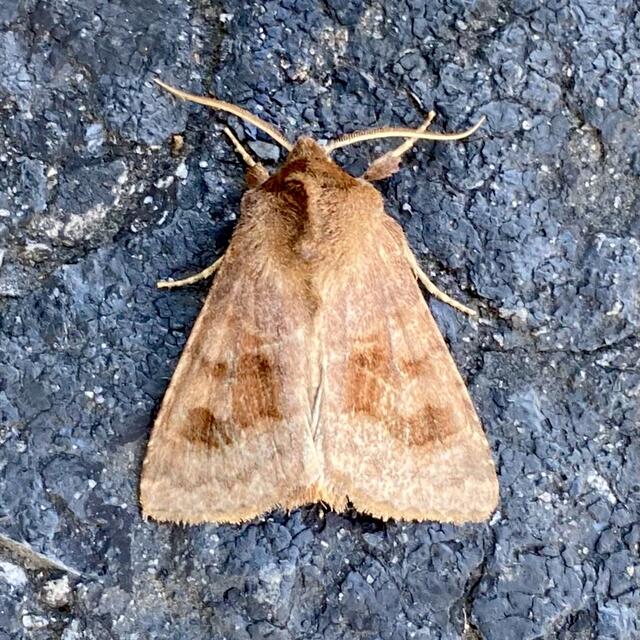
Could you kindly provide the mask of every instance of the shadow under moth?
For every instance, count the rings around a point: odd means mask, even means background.
[[[237,106],[211,98],[192,95],[158,82],[175,96],[232,113],[267,133],[289,153],[273,176],[253,160],[229,130],[224,129],[247,164],[247,191],[242,198],[240,217],[225,254],[201,274],[178,281],[161,282],[158,286],[181,286],[216,273],[212,287],[190,335],[157,416],[143,466],[140,495],[143,513],[157,520],[187,523],[247,521],[278,507],[289,510],[319,500],[340,511],[350,502],[358,510],[384,519],[433,520],[456,523],[485,520],[497,506],[498,484],[487,440],[465,386],[419,288],[419,280],[430,293],[464,312],[476,313],[440,292],[420,269],[400,226],[385,212],[382,197],[371,183],[397,171],[400,158],[418,139],[453,140],[469,137],[483,121],[461,134],[427,133],[433,112],[419,129],[385,128],[349,134],[323,145],[304,136],[292,144],[269,124]],[[374,161],[360,179],[349,175],[330,158],[331,151],[348,144],[383,137],[405,138],[405,143]]]

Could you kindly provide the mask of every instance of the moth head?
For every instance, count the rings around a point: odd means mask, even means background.
[[[341,168],[333,161],[323,145],[312,138],[304,136],[298,139],[277,171],[264,182],[264,188],[268,191],[274,191],[280,193],[295,192],[301,189],[305,192],[305,198],[324,197],[335,189],[339,190],[344,200],[346,191],[359,187],[360,182]]]
[[[465,131],[454,133],[442,133],[426,131],[436,114],[432,111],[421,127],[414,129],[399,127],[389,127],[377,128],[345,134],[322,145],[310,137],[300,137],[294,145],[279,131],[273,126],[237,105],[212,98],[190,94],[155,79],[157,84],[174,95],[185,100],[201,104],[230,113],[250,123],[268,135],[277,143],[289,152],[284,164],[300,159],[313,160],[319,163],[329,163],[335,165],[329,155],[337,149],[359,142],[387,138],[404,138],[405,142],[373,163],[363,176],[365,179],[374,180],[389,174],[389,166],[395,164],[397,169],[398,158],[418,140],[447,141],[461,140],[470,136],[484,123],[484,116],[474,125]],[[229,134],[237,147],[241,145]]]
[[[301,136],[295,143],[289,152],[285,160],[285,164],[291,162],[302,159],[309,161],[324,162],[331,161],[330,156],[325,147],[311,137],[305,136]]]

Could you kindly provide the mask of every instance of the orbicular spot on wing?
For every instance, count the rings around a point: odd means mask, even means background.
[[[216,382],[226,377],[229,371],[229,366],[227,362],[222,360],[212,359],[209,354],[211,347],[211,343],[206,340],[200,340],[187,347],[191,351],[193,366],[197,368],[200,367],[205,374],[210,378],[210,382]]]
[[[413,377],[421,376],[433,372],[433,359],[427,356],[418,358],[409,360],[410,359],[403,360],[400,365],[400,369],[408,376]]]
[[[227,422],[217,419],[211,411],[204,407],[201,407],[189,410],[187,420],[182,431],[182,435],[191,443],[198,446],[209,449],[219,449],[232,443],[232,436],[231,431]]]
[[[388,415],[384,423],[391,435],[396,439],[411,447],[423,447],[432,448],[441,444],[457,433],[466,420],[467,410],[465,406],[457,402],[448,402],[444,397],[442,403],[426,403],[416,412],[409,416],[402,415],[402,405],[398,408],[399,412],[394,415]]]
[[[239,357],[236,367],[236,374],[232,391],[232,422],[238,427],[244,429],[259,428],[265,421],[269,422],[282,420],[281,393],[281,385],[271,358],[261,353],[245,353]]]
[[[219,379],[223,378],[227,376],[229,367],[227,363],[223,361],[219,361],[215,362],[207,361],[205,363],[206,369],[210,376],[215,379]]]
[[[409,359],[401,360],[399,364],[399,369],[406,377],[404,382],[408,383],[413,379],[417,379],[415,383],[432,388],[436,387],[444,389],[448,388],[450,384],[456,384],[456,372],[455,367],[445,351],[436,349],[430,352],[425,355]]]
[[[440,377],[433,372],[434,362],[428,357],[402,361],[397,366],[393,363],[387,346],[380,341],[371,347],[354,351],[348,358],[346,364],[344,394],[344,408],[348,413],[365,415],[384,426],[390,435],[407,446],[431,448],[438,446],[458,432],[467,419],[468,409],[465,399],[457,397],[456,389],[452,390],[453,397],[447,398],[447,389],[441,389],[442,398],[427,388],[429,377],[438,385]],[[415,403],[420,408],[412,413],[408,413],[412,399],[421,390],[407,384],[407,377],[422,377],[425,398],[432,396],[433,400],[423,401],[421,397]],[[409,397],[403,398],[403,389]]]
[[[388,349],[376,343],[370,347],[352,352],[348,357],[346,364],[344,390],[343,388],[344,409],[350,413],[361,414],[366,414],[379,420],[385,413],[383,403],[386,382],[388,385],[391,368]]]

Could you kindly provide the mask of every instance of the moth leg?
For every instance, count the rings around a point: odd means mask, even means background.
[[[389,177],[399,170],[401,156],[412,148],[419,138],[412,139],[408,139],[392,151],[386,153],[375,160],[371,163],[365,172],[362,177],[367,180],[372,181],[380,180]],[[415,131],[423,132],[429,127],[436,115],[434,111],[431,111],[420,127]]]
[[[430,294],[454,308],[462,312],[471,316],[477,315],[477,312],[452,298],[441,290],[433,283],[419,266],[414,259],[414,269],[417,277]]]
[[[158,281],[156,284],[157,288],[175,288],[195,283],[212,275],[219,267],[224,256],[220,256],[217,260],[204,270],[192,276],[179,280],[168,280]]]
[[[249,187],[254,188],[258,186],[268,179],[269,175],[267,171],[261,163],[255,161],[228,127],[224,127],[224,132],[231,141],[234,147],[248,167],[246,173],[246,180]]]

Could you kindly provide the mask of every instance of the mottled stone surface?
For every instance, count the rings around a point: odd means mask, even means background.
[[[638,430],[640,291],[640,117],[640,18],[635,1],[562,0],[358,2],[293,0],[216,4],[193,0],[21,0],[0,4],[0,638],[302,639],[629,640],[640,638],[640,440]],[[157,277],[188,274],[210,263],[226,246],[243,188],[243,166],[220,132],[225,121],[271,166],[279,151],[249,126],[163,95],[150,81],[156,75],[195,92],[211,91],[264,117],[293,137],[302,132],[325,138],[350,130],[385,124],[415,125],[434,107],[442,130],[465,127],[483,113],[488,123],[470,142],[420,145],[406,159],[404,170],[381,185],[390,213],[399,219],[426,270],[441,287],[481,310],[477,323],[434,301],[431,306],[468,384],[488,434],[500,474],[501,508],[486,525],[401,524],[307,508],[243,526],[178,527],[142,521],[136,501],[139,471],[153,417],[206,290],[206,284],[173,292],[154,289]],[[390,143],[380,142],[339,151],[336,158],[355,173]],[[171,140],[176,133],[185,139],[181,151]]]

